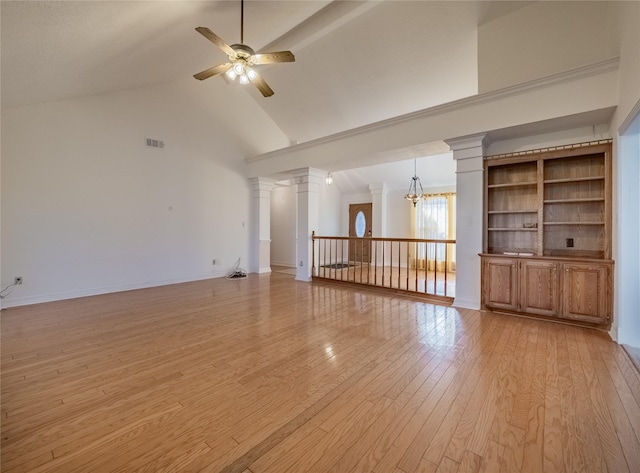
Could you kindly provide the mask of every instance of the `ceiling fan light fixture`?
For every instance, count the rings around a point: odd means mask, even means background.
[[[247,76],[249,80],[253,81],[257,76],[257,74],[254,69],[247,67],[246,70],[246,76]]]
[[[239,76],[243,74],[244,72],[244,65],[241,63],[243,62],[237,61],[239,62],[235,62],[233,66],[233,71]]]
[[[236,79],[237,75],[233,68],[228,69],[225,74],[229,80],[230,79],[232,81]]]
[[[249,83],[249,77],[245,74],[241,74],[239,77],[239,83],[245,85]]]

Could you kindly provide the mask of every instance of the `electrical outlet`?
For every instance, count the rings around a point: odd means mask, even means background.
[[[23,281],[23,279],[20,275],[19,277],[15,277],[14,282],[15,285],[22,285]]]
[[[217,263],[216,259],[213,259],[212,261],[212,265],[216,265]]]
[[[574,239],[572,238],[566,238],[566,246],[567,248],[571,248],[574,247]]]

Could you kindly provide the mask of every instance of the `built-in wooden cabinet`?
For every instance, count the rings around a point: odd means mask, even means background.
[[[511,258],[484,258],[482,271],[483,275],[483,297],[485,306],[493,308],[519,311],[518,294],[518,260]]]
[[[524,259],[519,261],[520,282],[520,289],[519,298],[520,306],[519,310],[526,313],[549,316],[558,316],[558,299],[559,293],[558,268],[561,264],[555,261],[539,260],[528,260]]]
[[[609,325],[612,308],[611,214],[611,143],[607,141],[592,144],[568,146],[561,149],[533,151],[485,158],[485,184],[484,247],[482,256],[482,303],[487,308],[557,318],[598,325]]]
[[[558,262],[543,260],[496,256],[492,257],[484,256],[483,261],[483,281],[484,305],[489,308],[506,310],[539,315],[552,316],[558,316],[558,296],[560,292],[558,281]]]
[[[566,318],[591,323],[602,324],[609,321],[611,306],[611,283],[612,269],[610,264],[590,262],[590,263],[571,262],[564,264],[562,291],[564,295],[562,315]]]
[[[567,258],[559,259],[531,257],[520,257],[482,254],[482,294],[484,307],[495,310],[550,317],[569,322],[573,321],[607,327],[611,321],[612,298],[611,287],[613,261],[598,261],[584,262]]]

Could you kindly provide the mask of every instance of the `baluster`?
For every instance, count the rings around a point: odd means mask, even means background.
[[[341,262],[345,261],[344,260],[344,239],[342,239],[340,240],[341,246]],[[344,279],[344,269],[341,269],[340,276],[341,276],[340,279],[342,282]],[[347,259],[347,272],[349,267],[348,264],[348,257]],[[337,244],[337,239],[336,241],[336,246]]]
[[[425,242],[423,242],[424,248],[424,258],[425,262],[424,266],[424,293],[427,294],[428,290],[428,283],[427,285],[428,279],[428,244]]]
[[[377,255],[378,241],[375,242],[374,253],[374,285],[377,285]]]
[[[418,293],[418,243],[416,240],[414,248],[414,259],[416,263],[415,272],[416,278],[414,291]]]
[[[400,269],[401,263],[401,242],[398,242],[398,275],[397,288],[400,289],[401,273],[401,267]]]
[[[390,242],[390,268],[389,281],[389,285],[390,289],[392,287],[393,269],[393,242]]]
[[[447,294],[447,283],[448,263],[448,244],[445,244],[445,263],[444,282],[444,295],[446,298]]]
[[[434,287],[433,294],[437,296],[437,285],[436,287],[437,279],[437,248],[438,243],[434,243]]]
[[[406,289],[408,292],[409,288],[409,284],[410,268],[409,242],[406,242],[406,270]]]
[[[312,275],[315,274],[315,231],[312,231]]]

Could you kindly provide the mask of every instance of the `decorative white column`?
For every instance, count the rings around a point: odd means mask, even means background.
[[[372,237],[383,237],[387,236],[387,201],[388,189],[386,183],[378,183],[370,184],[369,187],[372,197]]]
[[[252,211],[251,234],[251,259],[250,266],[252,272],[263,273],[271,273],[270,259],[271,229],[270,231],[271,194],[275,181],[264,177],[255,177],[249,179],[252,185]]]
[[[320,186],[324,184],[324,179],[326,175],[326,171],[312,168],[304,168],[293,172],[294,177],[294,181],[297,185],[297,208],[296,257],[297,265],[296,280],[305,281],[311,281],[312,252],[313,250],[312,241],[312,232],[317,230],[319,226],[320,190]]]
[[[454,306],[473,309],[479,309],[481,305],[481,263],[478,254],[482,252],[483,232],[483,169],[484,143],[485,133],[445,140],[453,152],[453,157],[456,162],[456,193],[457,197],[456,220],[456,285]]]

